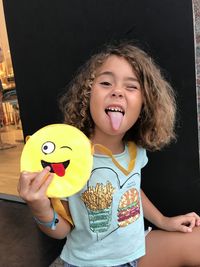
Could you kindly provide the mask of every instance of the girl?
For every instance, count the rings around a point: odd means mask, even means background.
[[[158,150],[174,139],[175,103],[173,92],[171,87],[161,74],[159,69],[150,57],[142,50],[130,43],[114,46],[109,46],[103,51],[93,56],[79,72],[61,100],[61,106],[64,116],[64,122],[75,126],[84,132],[90,139],[95,149],[93,169],[89,181],[81,191],[63,201],[64,207],[70,211],[74,223],[73,227],[53,210],[50,200],[44,195],[52,179],[53,175],[48,167],[38,173],[21,172],[18,189],[20,195],[29,205],[38,224],[42,231],[54,238],[63,238],[67,236],[67,241],[61,254],[66,266],[83,266],[87,267],[114,266],[164,267],[193,266],[200,265],[199,251],[200,247],[200,217],[194,213],[169,218],[161,214],[140,188],[141,169],[147,164],[146,150]],[[161,230],[150,231],[145,238],[143,215]],[[49,173],[48,179],[44,181],[43,177]]]

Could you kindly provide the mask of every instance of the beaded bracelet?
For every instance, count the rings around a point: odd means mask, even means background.
[[[51,229],[51,230],[55,230],[56,228],[56,224],[59,222],[58,215],[54,209],[53,212],[53,220],[49,222],[43,222],[38,219],[39,218],[33,217],[35,221],[39,224]]]

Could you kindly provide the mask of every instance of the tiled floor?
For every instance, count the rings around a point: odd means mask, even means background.
[[[16,127],[12,125],[11,126],[7,126],[0,129],[1,140],[0,147],[0,193],[2,194],[6,194],[17,195],[17,189],[16,189],[19,176],[20,168],[20,158],[21,152],[23,148],[23,137],[22,130],[14,128]]]

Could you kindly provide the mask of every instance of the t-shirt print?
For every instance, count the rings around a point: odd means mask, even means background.
[[[89,226],[91,231],[97,234],[97,239],[99,239],[98,234],[105,233],[100,239],[105,238],[112,233],[117,230],[121,227],[125,227],[134,222],[140,217],[140,195],[137,189],[133,186],[137,183],[135,183],[135,178],[141,175],[139,173],[135,173],[128,177],[124,175],[124,179],[120,180],[118,174],[113,169],[105,167],[100,167],[93,170],[89,181],[87,185],[87,189],[82,193],[81,198],[85,204],[88,214],[89,222]],[[101,183],[99,182],[95,183],[95,181],[106,181]]]

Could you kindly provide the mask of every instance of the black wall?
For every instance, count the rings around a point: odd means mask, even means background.
[[[150,199],[167,215],[171,215],[194,210],[200,213],[200,188],[196,98],[193,23],[192,1],[184,0],[157,0],[153,1],[119,0],[77,0],[69,1],[61,0],[57,1],[49,0],[23,0],[19,1],[11,0],[4,0],[4,6],[17,87],[17,92],[20,106],[22,123],[25,136],[32,133],[44,125],[61,121],[61,117],[57,105],[57,96],[62,92],[63,88],[71,79],[75,71],[95,50],[99,46],[108,41],[123,39],[134,39],[144,49],[151,54],[165,71],[166,76],[175,88],[178,104],[177,142],[161,152],[149,153],[149,163],[144,172],[142,185]]]

